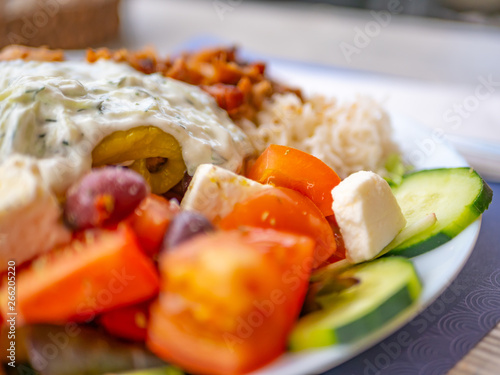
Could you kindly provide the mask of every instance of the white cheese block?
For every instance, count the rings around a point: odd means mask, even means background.
[[[264,185],[220,167],[209,164],[202,164],[197,169],[182,201],[181,206],[184,209],[197,211],[203,214],[211,221],[222,218],[231,212],[236,203],[243,201],[252,195],[264,189],[272,189],[273,187],[269,185]]]
[[[0,167],[0,271],[6,270],[8,260],[14,260],[18,265],[35,256],[48,251],[57,245],[71,241],[70,233],[61,222],[61,209],[55,196],[44,182],[34,160],[23,156],[18,155],[8,158]]]
[[[383,178],[372,172],[360,171],[349,176],[332,190],[333,203],[332,207],[345,244],[347,260],[353,263],[357,263],[373,259],[404,228],[406,221],[389,185]]]

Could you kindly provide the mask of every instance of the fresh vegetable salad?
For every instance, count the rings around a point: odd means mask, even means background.
[[[2,349],[15,354],[2,358],[5,370],[52,375],[81,374],[244,374],[265,366],[288,351],[306,350],[353,342],[380,328],[418,301],[423,285],[410,259],[451,239],[480,216],[492,200],[492,189],[469,167],[413,171],[402,163],[386,112],[375,102],[366,98],[347,104],[323,97],[305,98],[299,91],[269,79],[263,63],[240,61],[236,49],[213,49],[162,59],[152,50],[130,51],[89,50],[86,62],[64,61],[62,51],[11,46],[0,53],[0,244]]]

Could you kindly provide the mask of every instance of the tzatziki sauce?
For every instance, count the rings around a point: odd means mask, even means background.
[[[199,88],[158,74],[146,75],[123,63],[101,60],[93,64],[75,61],[55,62],[32,62],[14,61],[0,62],[0,164],[14,154],[27,155],[37,160],[38,167],[44,180],[56,194],[63,194],[73,182],[92,168],[92,151],[102,139],[116,131],[128,130],[140,126],[155,126],[176,138],[182,148],[182,155],[189,175],[193,175],[198,165],[208,163],[218,165],[232,171],[238,171],[242,166],[245,157],[254,151],[245,134],[231,120],[225,111],[219,108],[213,98]]]

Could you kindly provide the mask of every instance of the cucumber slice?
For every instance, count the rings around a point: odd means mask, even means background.
[[[421,284],[411,261],[405,258],[397,257],[387,257],[354,266],[341,273],[340,277],[350,277],[358,279],[359,283],[349,288],[328,297],[322,297],[320,303],[324,309],[305,316],[298,321],[289,338],[289,348],[294,351],[337,344],[350,342],[364,336],[378,328],[408,307],[417,299],[421,291]]]
[[[403,229],[376,257],[380,257],[384,255],[401,244],[418,235],[429,229],[436,224],[437,220],[436,215],[433,213],[427,215],[422,218],[417,220],[409,225],[406,225]]]
[[[492,200],[492,190],[476,172],[467,166],[462,168],[448,168],[417,171],[404,176],[403,181],[400,185],[391,187],[407,221],[408,227],[422,220],[425,216],[434,213],[437,219],[436,224],[416,235],[392,249],[387,255],[398,255],[411,257],[419,255],[437,247],[453,238],[481,215],[488,207]]]
[[[314,271],[312,273],[310,277],[310,282],[317,282],[325,279],[334,274],[339,274],[344,271],[353,266],[354,264],[349,262],[346,258],[331,264],[321,267]]]

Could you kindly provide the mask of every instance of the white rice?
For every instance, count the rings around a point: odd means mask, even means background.
[[[248,121],[240,124],[251,139],[256,149],[261,152],[270,144],[277,144],[290,146],[307,152],[319,158],[335,170],[340,177],[344,178],[356,171],[367,170],[381,174],[385,173],[384,165],[389,155],[399,151],[392,139],[392,130],[389,117],[379,103],[368,97],[358,97],[356,101],[348,103],[340,103],[334,99],[328,99],[322,96],[315,96],[303,102],[294,94],[275,94],[259,113],[257,127]]]

